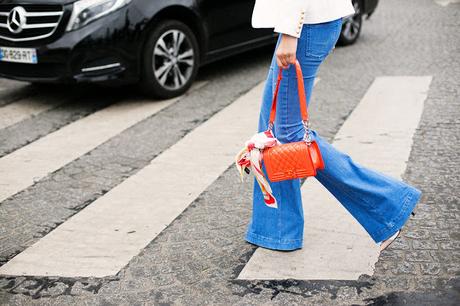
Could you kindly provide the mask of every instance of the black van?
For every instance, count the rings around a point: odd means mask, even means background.
[[[227,1],[205,0],[0,0],[0,77],[32,82],[138,82],[147,93],[157,97],[166,98],[180,95],[190,87],[199,66],[221,58],[274,42],[273,29],[252,29],[250,23],[254,0],[235,0]],[[357,14],[345,19],[341,42],[345,44],[353,43],[359,35],[363,13],[374,11],[377,0],[355,1]]]

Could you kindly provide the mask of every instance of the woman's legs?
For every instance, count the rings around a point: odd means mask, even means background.
[[[263,195],[259,186],[254,178],[253,197],[253,203],[252,218],[249,224],[245,237],[247,241],[263,247],[280,250],[290,250],[301,248],[303,244],[303,231],[304,225],[303,210],[300,191],[300,179],[270,183],[274,196],[278,202],[278,208],[274,209],[264,204]],[[268,126],[268,121],[273,95],[275,88],[278,69],[276,65],[276,60],[274,56],[267,78],[263,95],[263,99],[260,112],[258,128],[259,133],[266,130]],[[277,110],[275,122],[274,134],[281,141],[277,124],[281,121],[280,116],[286,113],[278,110]],[[286,79],[280,86],[280,96],[278,101],[285,99],[288,88],[285,84]],[[268,177],[264,166],[262,163],[262,169],[266,177]],[[281,102],[277,107],[284,107],[285,103],[282,106]]]
[[[421,195],[421,191],[401,181],[377,171],[366,168],[352,160],[350,156],[338,150],[312,130],[312,138],[318,143],[325,165],[325,169],[319,170],[315,178],[336,197],[339,201],[366,230],[376,243],[388,238],[405,224]],[[263,247],[284,250],[302,248],[303,232],[303,211],[300,190],[300,179],[271,183],[272,190],[278,202],[278,210],[264,205],[262,193],[256,182],[254,185],[253,210],[252,220],[248,227],[246,240]],[[302,67],[308,104],[310,100],[314,80],[319,66],[333,48],[340,32],[341,20],[311,25],[304,25],[301,36],[298,42],[297,57]],[[302,140],[304,133],[298,101],[295,70],[292,64],[289,69],[283,71],[283,79],[280,89],[274,129],[275,136],[283,143]],[[267,128],[272,96],[278,70],[273,59],[267,79],[259,120],[259,132]]]

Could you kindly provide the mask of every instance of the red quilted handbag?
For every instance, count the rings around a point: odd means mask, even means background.
[[[310,176],[316,176],[316,169],[324,169],[324,163],[317,142],[311,139],[307,108],[306,98],[302,73],[300,65],[297,60],[295,64],[297,77],[299,101],[303,125],[305,130],[305,134],[302,141],[281,144],[263,149],[263,159],[269,180],[273,182]],[[282,70],[280,67],[275,93],[273,98],[268,129],[270,132],[272,130],[275,118],[278,93],[281,79],[282,79]]]

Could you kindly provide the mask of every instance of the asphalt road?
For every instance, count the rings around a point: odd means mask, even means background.
[[[62,276],[0,275],[0,305],[337,305],[457,305],[460,300],[460,218],[459,214],[460,114],[460,42],[458,31],[460,24],[460,5],[455,1],[415,0],[411,1],[381,0],[377,13],[365,22],[361,39],[354,46],[336,48],[321,67],[313,94],[310,112],[316,131],[331,142],[376,80],[383,77],[431,77],[407,163],[402,179],[422,189],[423,195],[401,238],[380,254],[371,274],[363,274],[357,279],[338,280],[328,279],[243,280],[237,278],[258,249],[242,239],[251,214],[251,182],[240,184],[233,165],[225,160],[221,163],[222,169],[187,181],[195,198],[173,199],[165,209],[169,214],[155,223],[165,222],[155,235],[145,237],[148,243],[120,262],[122,267],[110,276],[100,277],[71,276],[85,271],[67,271],[56,265]],[[91,218],[103,216],[104,211],[91,215],[95,203],[115,203],[126,194],[118,190],[131,190],[137,202],[149,196],[148,189],[129,182],[152,173],[161,179],[165,174],[149,170],[168,162],[177,146],[208,134],[207,125],[225,126],[220,114],[237,115],[231,105],[249,102],[266,76],[272,52],[272,46],[214,63],[201,69],[195,87],[183,97],[169,101],[149,101],[137,93],[135,87],[106,88],[90,85],[77,86],[36,86],[0,79],[0,187],[0,249],[0,271],[27,251],[36,257],[32,245],[50,240],[49,256],[58,256],[63,249],[53,246],[50,234],[86,214]],[[83,233],[59,242],[65,247],[76,246],[93,234]],[[172,183],[179,193],[185,189],[178,172]],[[142,217],[138,216],[121,225],[140,224]],[[166,186],[156,185],[157,192],[166,191]],[[23,266],[24,271],[33,270],[33,266]],[[390,98],[392,92],[381,92]],[[369,111],[370,117],[379,115]]]

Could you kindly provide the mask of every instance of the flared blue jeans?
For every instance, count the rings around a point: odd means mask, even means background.
[[[400,180],[380,172],[365,167],[357,163],[348,155],[338,150],[319,135],[315,130],[311,128],[311,137],[318,143],[326,168],[318,171],[315,177],[346,209],[362,226],[377,244],[390,237],[405,224],[421,196],[420,190]],[[258,184],[254,180],[252,216],[245,235],[246,241],[262,247],[278,250],[290,250],[303,248],[304,218],[299,179],[269,183],[278,202],[278,208],[269,207],[264,204],[263,195]],[[333,49],[339,37],[342,21],[338,19],[330,22],[303,25],[301,36],[298,40],[296,57],[302,67],[308,107],[313,87],[314,80],[320,65]],[[295,68],[293,64],[283,71],[283,78],[280,86],[277,110],[273,132],[280,142],[285,143],[303,140],[304,132],[300,113]],[[267,130],[272,99],[279,69],[277,65],[275,56],[273,56],[265,86],[257,130],[261,132]],[[267,177],[265,166],[262,163],[262,169]]]

